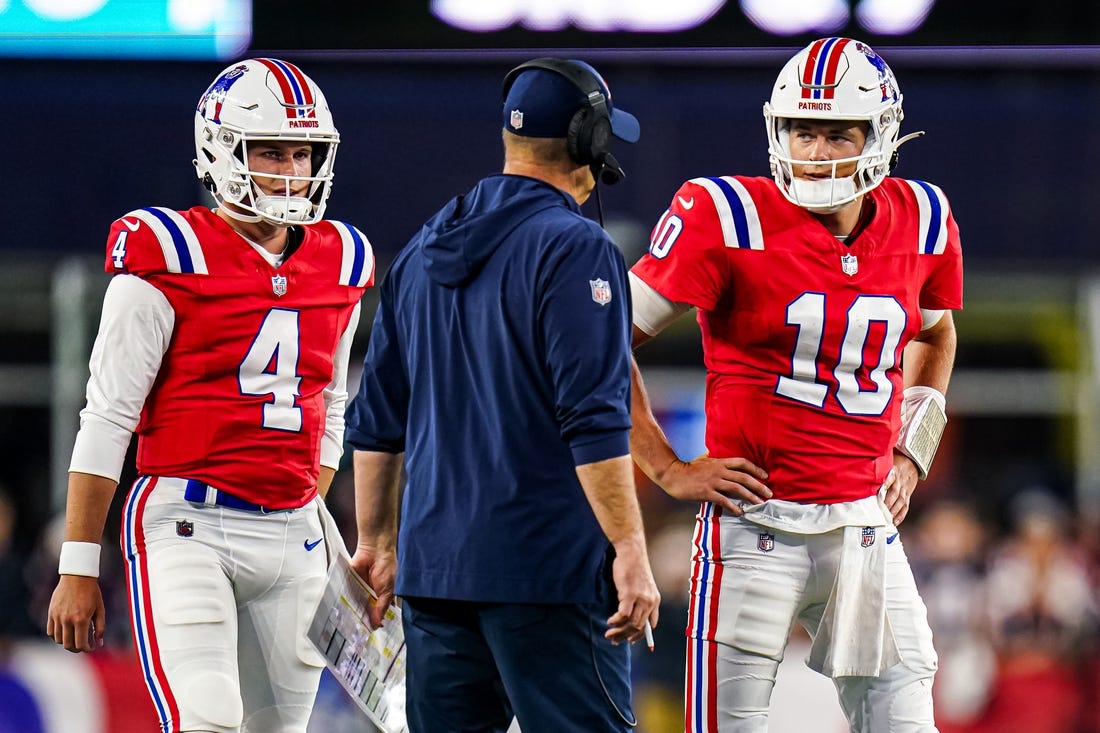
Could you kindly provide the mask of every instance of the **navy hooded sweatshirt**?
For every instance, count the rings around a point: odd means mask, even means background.
[[[549,184],[523,176],[497,175],[482,180],[470,192],[451,201],[429,221],[398,255],[383,281],[358,394],[347,411],[347,441],[358,450],[404,453],[407,482],[401,503],[396,590],[398,595],[508,603],[590,603],[607,599],[606,561],[609,548],[575,473],[576,466],[629,454],[630,418],[630,295],[624,258],[604,230],[582,215],[575,199]]]

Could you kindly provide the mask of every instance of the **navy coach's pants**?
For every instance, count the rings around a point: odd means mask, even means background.
[[[407,714],[410,733],[505,733],[514,714],[523,733],[623,733],[636,725],[631,705],[629,644],[612,645],[603,635],[614,604],[576,605],[497,604],[412,597],[403,597],[402,614],[407,647]]]

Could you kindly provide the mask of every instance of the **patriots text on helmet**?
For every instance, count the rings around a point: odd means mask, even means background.
[[[800,101],[798,104],[798,110],[823,111],[833,111],[833,106],[831,102],[812,102]]]

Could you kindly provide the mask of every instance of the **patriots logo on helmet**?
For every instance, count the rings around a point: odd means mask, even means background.
[[[861,531],[861,547],[866,548],[871,546],[874,544],[876,536],[876,527],[863,527]]]
[[[758,549],[762,552],[768,553],[774,550],[775,544],[775,538],[774,534],[768,533],[761,533],[758,538]]]
[[[865,44],[857,42],[856,47],[867,59],[870,64],[877,70],[880,84],[880,89],[882,96],[881,101],[891,100],[896,102],[899,96],[892,72],[884,60],[875,51]]]
[[[194,533],[194,526],[191,521],[183,520],[178,520],[176,523],[176,534],[181,537],[192,537]]]
[[[220,123],[220,115],[225,96],[234,83],[241,78],[248,69],[246,65],[242,64],[232,68],[220,76],[208,89],[199,102],[197,110],[201,115],[206,116],[208,106],[214,103],[213,113],[208,117],[212,122]]]

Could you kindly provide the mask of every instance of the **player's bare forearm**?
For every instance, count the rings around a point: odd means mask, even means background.
[[[377,626],[381,624],[385,611],[392,602],[397,568],[396,549],[400,487],[400,473],[403,454],[356,450],[353,456],[357,531],[358,535],[356,549],[350,565],[370,586],[378,596],[378,602],[368,610],[371,622]]]
[[[920,385],[934,388],[946,395],[952,371],[956,352],[957,338],[952,312],[947,310],[935,325],[921,332],[906,346],[903,359],[905,387]]]
[[[683,500],[706,501],[720,505],[735,515],[741,515],[743,511],[735,498],[757,505],[773,495],[771,491],[764,483],[768,473],[745,458],[700,456],[688,462],[679,459],[653,415],[639,367],[632,356],[631,456],[646,475],[672,497]],[[635,328],[635,343],[639,342],[639,329]]]
[[[678,458],[652,412],[651,406],[638,364],[632,355],[631,396],[631,422],[630,449],[633,460],[649,478],[660,485],[660,478]]]
[[[90,651],[102,645],[106,622],[105,609],[97,578],[83,575],[62,575],[51,598],[47,619],[47,634],[66,649],[75,652]],[[117,488],[117,482],[112,479],[78,472],[70,472],[66,508],[65,541],[99,544],[111,502]]]
[[[317,485],[318,493],[322,499],[325,499],[334,479],[334,477],[337,469],[321,465],[319,469],[318,481]]]
[[[66,504],[65,541],[91,542],[100,543],[108,512],[117,488],[117,481],[105,477],[72,471],[69,475]]]
[[[619,608],[608,620],[609,628],[605,635],[614,641],[635,641],[643,636],[646,621],[655,627],[658,621],[657,610],[660,599],[650,567],[641,512],[634,485],[633,468],[629,455],[576,466],[576,472],[589,503],[601,528],[615,549],[616,556],[613,566],[613,575],[619,600]]]

